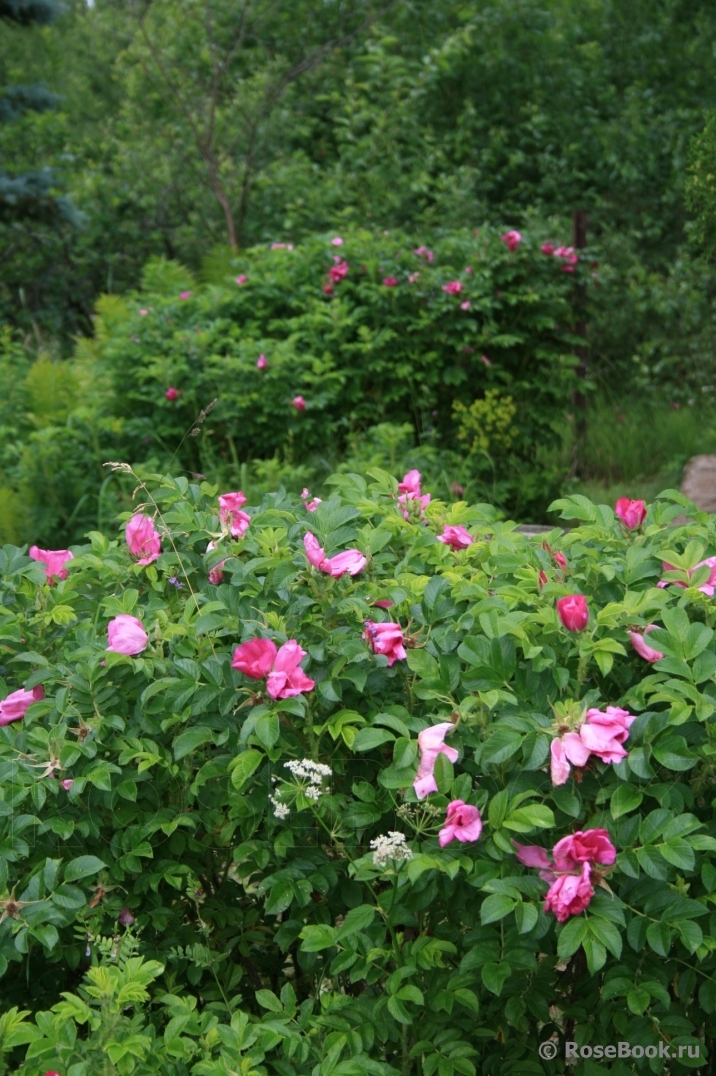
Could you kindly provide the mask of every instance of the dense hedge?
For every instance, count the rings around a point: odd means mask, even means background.
[[[650,507],[620,503],[619,514],[575,496],[557,506],[578,525],[541,543],[496,520],[490,507],[440,503],[413,473],[402,481],[379,471],[333,478],[334,495],[311,507],[279,490],[253,507],[208,485],[164,477],[142,486],[127,538],[92,533],[89,544],[55,554],[6,546],[0,554],[0,811],[1,1005],[40,1011],[36,1017],[9,1012],[0,1022],[0,1051],[13,1071],[27,1044],[23,1075],[226,1076],[333,1076],[552,1072],[564,1069],[562,1046],[631,1042],[655,1054],[674,1049],[668,1072],[703,1063],[715,1033],[716,985],[716,824],[712,802],[716,657],[713,637],[716,524],[672,490]],[[560,1045],[558,1060],[543,1062],[535,1050],[549,1038]],[[576,1076],[593,1072],[593,1061],[578,1061]],[[660,1058],[632,1063],[662,1071]]]

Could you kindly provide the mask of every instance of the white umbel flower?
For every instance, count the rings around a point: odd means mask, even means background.
[[[413,858],[413,852],[406,844],[406,838],[404,834],[396,831],[389,831],[388,835],[380,835],[369,843],[373,853],[373,862],[376,867],[383,868],[390,862],[408,861]]]
[[[274,808],[273,815],[279,819],[285,819],[290,813],[289,807],[273,796],[269,794],[269,799]]]

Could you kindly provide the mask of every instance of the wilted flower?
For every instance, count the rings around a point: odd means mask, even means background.
[[[444,753],[450,762],[454,763],[458,757],[458,750],[444,743],[446,734],[452,731],[454,727],[451,722],[442,722],[421,731],[418,736],[418,745],[420,753],[420,764],[413,785],[417,798],[423,800],[429,793],[438,791],[438,787],[434,777],[434,767],[438,755]]]
[[[402,630],[399,624],[389,622],[377,623],[368,619],[365,623],[363,637],[368,641],[375,654],[382,654],[388,657],[388,666],[392,666],[396,660],[404,660],[407,656],[404,646],[404,640]]]
[[[657,629],[658,625],[652,624],[644,629],[643,633],[632,629],[628,633],[631,643],[635,651],[647,662],[654,663],[663,659],[665,654],[648,645],[645,638],[647,634]]]
[[[121,910],[118,916],[118,922],[124,926],[132,926],[135,922],[135,917],[127,906],[124,906]]]

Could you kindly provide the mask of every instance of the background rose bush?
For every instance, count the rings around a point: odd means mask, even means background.
[[[0,1045],[6,1071],[84,1076],[100,1071],[130,1075],[302,1074],[554,1072],[535,1052],[540,1041],[557,1034],[578,1042],[701,1043],[701,1062],[670,1062],[669,1072],[702,1062],[714,1033],[716,1001],[716,833],[712,803],[716,656],[713,600],[702,591],[711,569],[695,567],[716,548],[715,523],[671,490],[650,507],[642,529],[628,531],[610,509],[573,496],[557,505],[574,529],[548,535],[550,550],[495,519],[493,508],[430,499],[423,524],[399,511],[397,478],[376,470],[331,479],[334,494],[309,514],[301,500],[280,490],[245,508],[251,524],[236,541],[220,525],[217,487],[159,476],[138,491],[137,508],[154,517],[163,552],[149,566],[136,565],[123,538],[94,532],[65,564],[67,579],[48,584],[43,566],[14,546],[0,552],[0,670],[4,694],[41,687],[46,695],[0,731],[0,993]],[[560,924],[542,909],[548,885],[516,858],[513,841],[549,850],[564,837],[593,828],[607,829],[618,861],[584,911]],[[555,788],[549,776],[550,746],[571,708],[619,706],[635,716],[620,764],[592,760]],[[312,688],[277,700],[231,665],[235,647],[258,636],[301,645]],[[336,578],[309,565],[303,543],[309,530],[329,556],[355,548],[368,559],[363,573]],[[436,790],[417,800],[418,736],[439,723],[451,728],[432,760]],[[107,625],[120,615],[142,621],[149,643],[135,658],[108,650]],[[364,639],[365,622],[400,624],[408,655],[391,663]],[[573,593],[585,596],[590,616],[584,630],[568,631],[557,614],[556,601]],[[633,649],[628,634],[654,623],[649,639],[666,656],[652,665]],[[459,551],[438,540],[445,526],[466,528],[475,540]],[[471,829],[468,841],[438,839],[461,818]],[[211,585],[208,573],[223,560],[223,583]]]

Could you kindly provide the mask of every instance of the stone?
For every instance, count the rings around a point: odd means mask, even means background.
[[[680,488],[680,492],[690,499],[701,511],[716,513],[716,454],[705,454],[692,457],[688,462],[685,468]]]

